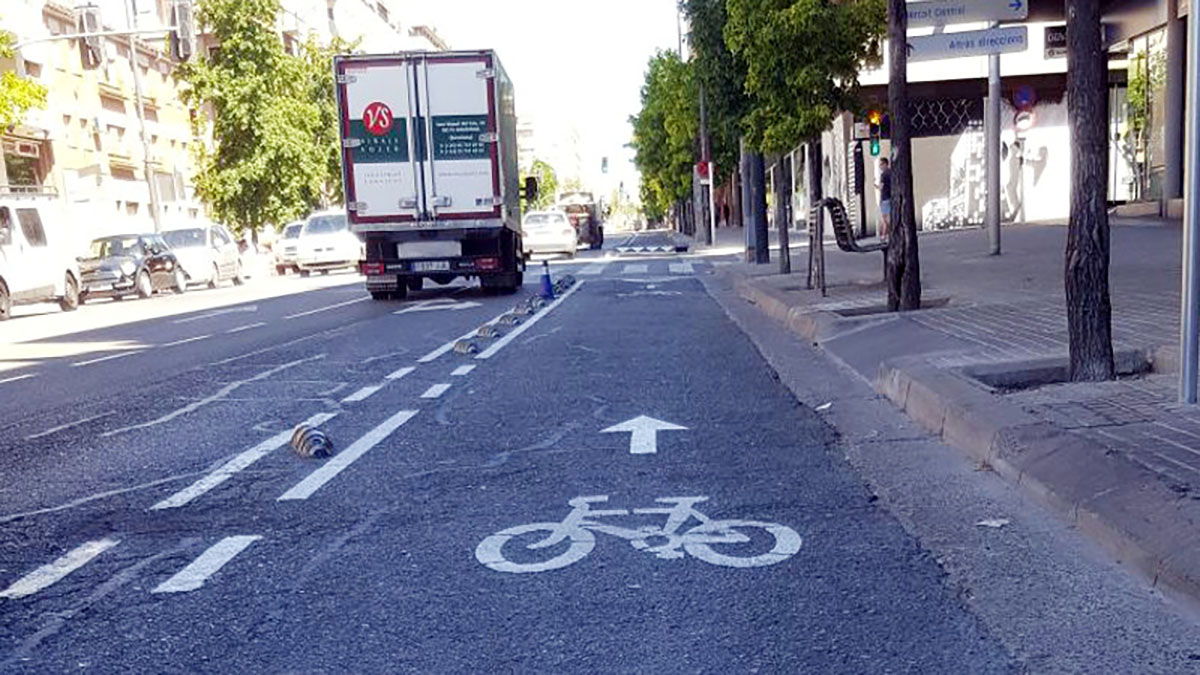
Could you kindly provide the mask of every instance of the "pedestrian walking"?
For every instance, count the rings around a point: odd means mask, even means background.
[[[879,203],[880,217],[877,229],[877,233],[880,239],[886,240],[890,231],[891,211],[891,172],[889,160],[885,158],[880,158],[878,164],[876,187]]]

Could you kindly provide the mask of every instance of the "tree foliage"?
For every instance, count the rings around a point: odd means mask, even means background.
[[[787,152],[823,131],[838,112],[858,110],[858,73],[865,65],[878,63],[887,18],[885,0],[727,0],[728,20],[724,30],[725,41],[733,54],[745,61],[745,89],[750,98],[750,108],[745,118],[745,129],[750,146],[767,153]]]
[[[635,151],[635,163],[642,175],[641,197],[646,215],[653,220],[661,218],[675,201],[689,198],[692,187],[692,170],[698,126],[698,102],[696,81],[691,63],[682,62],[675,52],[661,51],[650,59],[641,96],[642,110],[631,118],[633,129],[632,147]]]
[[[558,189],[558,180],[556,171],[551,165],[540,159],[535,159],[532,163],[529,173],[521,175],[521,182],[523,186],[526,175],[530,175],[536,178],[538,183],[538,198],[531,204],[525,203],[526,210],[541,210],[550,207],[554,202]]]
[[[208,55],[180,66],[176,75],[190,86],[182,92],[184,101],[193,108],[211,113],[211,120],[197,114],[198,125],[211,124],[215,146],[211,151],[198,144],[199,166],[195,189],[214,217],[241,232],[255,232],[293,220],[321,201],[328,187],[330,164],[329,150],[318,141],[329,136],[314,90],[321,89],[307,74],[305,61],[286,52],[275,26],[280,0],[199,0],[197,17],[209,28],[220,46]]]
[[[339,134],[340,115],[337,107],[332,60],[335,55],[353,52],[358,48],[358,42],[351,43],[339,37],[334,37],[329,45],[323,45],[311,35],[303,46],[302,59],[305,82],[303,86],[318,112],[314,139],[315,147],[323,156],[324,174],[322,178],[321,206],[344,202],[341,168],[341,152]]]
[[[0,72],[0,127],[7,127],[19,123],[28,109],[45,107],[47,92],[46,88],[30,78],[22,77],[11,71]],[[12,59],[16,57],[14,48],[15,36],[11,33],[0,29],[0,59]]]
[[[728,175],[738,163],[743,120],[750,108],[750,100],[746,92],[746,65],[743,59],[731,51],[725,42],[724,33],[728,20],[727,0],[681,0],[680,5],[690,24],[690,44],[693,54],[692,63],[698,83],[704,87],[712,156],[719,174]]]

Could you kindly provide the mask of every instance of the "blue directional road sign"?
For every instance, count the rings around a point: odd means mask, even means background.
[[[908,28],[952,25],[966,23],[1023,21],[1028,15],[1028,0],[923,0],[907,3]]]
[[[938,34],[926,36],[909,36],[908,41],[908,61],[912,62],[978,56],[1025,51],[1028,47],[1028,32],[1026,26],[1012,26],[992,29]]]

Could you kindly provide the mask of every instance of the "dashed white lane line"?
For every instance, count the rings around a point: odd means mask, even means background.
[[[128,351],[88,360],[72,363],[70,367],[80,367],[131,356],[143,353],[144,350],[135,350],[133,351]]]
[[[50,563],[38,568],[16,581],[0,594],[0,598],[16,599],[31,595],[55,583],[86,564],[100,554],[118,544],[118,540],[107,538],[86,543],[76,548]]]
[[[397,413],[357,440],[345,450],[339,453],[296,485],[279,497],[277,501],[305,500],[397,429],[402,426],[418,414],[417,410],[405,410]]]
[[[26,374],[0,379],[0,384],[10,383],[36,377],[39,376],[35,373],[33,374]]]
[[[452,350],[457,342],[471,338],[477,335],[477,329],[472,329],[471,331],[459,337],[444,344],[433,351],[418,359],[418,363],[429,363],[439,358]],[[505,312],[494,317],[485,324],[494,324],[508,312]]]
[[[439,383],[431,386],[419,397],[423,399],[436,399],[441,397],[447,391],[451,388],[451,384],[445,383]]]
[[[593,276],[602,274],[608,266],[608,263],[591,263],[579,270],[578,275],[589,275]]]
[[[38,433],[26,436],[24,440],[34,440],[71,428],[99,419],[116,414],[116,411],[110,411],[105,413],[85,418],[72,422],[54,427]]]
[[[457,377],[462,377],[467,375],[477,367],[473,364],[458,366],[450,375]]]
[[[266,326],[267,322],[258,322],[233,328],[226,331],[226,334],[234,334]]]
[[[365,296],[320,308],[285,316],[284,319],[289,320],[312,315],[370,300],[370,296]]]
[[[293,433],[292,429],[280,432],[238,455],[207,475],[186,488],[152,506],[150,510],[161,510],[181,507],[215,488],[235,474],[247,468],[263,457],[288,443]],[[309,418],[303,423],[311,426],[318,426],[335,417],[337,413],[320,413]]]
[[[163,348],[183,345],[208,339],[213,335],[209,334],[184,339],[160,345]]]
[[[403,367],[386,376],[386,380],[397,380],[402,378],[415,371],[415,367]]]
[[[668,264],[669,270],[672,274],[694,274],[694,269],[692,263],[688,262],[683,262],[681,263],[672,263]]]
[[[151,593],[175,593],[195,590],[203,586],[206,580],[254,542],[262,538],[258,534],[226,537],[208,549],[185,568],[155,588]]]
[[[341,403],[350,403],[362,401],[381,390],[384,385],[377,385],[365,386],[346,397],[342,399]]]
[[[623,269],[623,273],[628,274],[644,274],[648,272],[648,264],[626,264]]]
[[[478,360],[484,360],[489,359],[552,311],[585,284],[581,281],[561,295],[542,310],[531,317],[529,321],[518,326],[495,342],[487,349],[474,357]]]

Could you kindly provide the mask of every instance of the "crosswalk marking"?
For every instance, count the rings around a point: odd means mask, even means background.
[[[305,500],[397,429],[419,414],[417,410],[405,410],[397,413],[357,440],[345,450],[337,454],[299,483],[279,497],[277,501]]]
[[[100,554],[118,544],[119,540],[104,539],[88,542],[76,548],[52,562],[37,569],[16,581],[0,594],[0,598],[16,599],[31,595],[50,586],[86,564]]]
[[[644,264],[626,264],[623,269],[623,273],[628,274],[644,274],[648,272],[648,265]]]
[[[599,275],[603,273],[608,266],[608,263],[592,263],[582,268],[578,273],[580,275]]]
[[[672,274],[690,274],[694,273],[693,265],[689,262],[683,262],[681,263],[673,263],[669,264],[669,269]]]
[[[185,568],[155,588],[151,593],[175,593],[195,590],[203,586],[206,580],[254,542],[262,538],[258,535],[228,536],[211,547]]]
[[[451,385],[447,383],[439,383],[431,386],[422,394],[420,398],[425,399],[436,399],[441,397],[445,392],[451,388]]]
[[[452,376],[461,377],[466,376],[476,368],[476,365],[472,364],[460,366],[454,370],[451,374]]]
[[[349,403],[362,401],[376,393],[383,388],[382,384],[378,385],[372,385],[363,387],[350,395],[341,400],[342,403]]]
[[[386,380],[395,380],[400,379],[415,371],[415,367],[403,367],[386,376]]]

